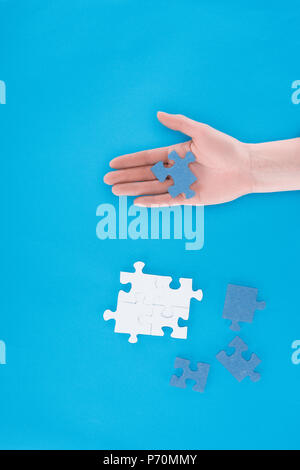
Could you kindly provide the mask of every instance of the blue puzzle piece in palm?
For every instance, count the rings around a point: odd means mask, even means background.
[[[190,185],[197,180],[196,176],[193,174],[188,165],[195,160],[195,155],[191,152],[187,152],[184,158],[182,158],[178,155],[176,151],[172,151],[168,156],[169,160],[174,161],[174,165],[171,167],[165,167],[162,161],[155,164],[151,169],[156,178],[161,182],[165,181],[167,176],[171,176],[175,184],[168,188],[168,191],[173,198],[180,194],[184,193],[187,199],[191,198],[195,195],[194,191],[190,189]]]
[[[259,373],[255,372],[256,367],[262,362],[255,354],[252,354],[250,360],[247,360],[241,355],[248,350],[248,346],[241,338],[237,336],[229,345],[229,347],[234,348],[235,352],[231,355],[227,355],[226,351],[222,351],[218,353],[216,357],[219,362],[240,382],[247,377],[251,377],[250,378],[252,382],[257,382],[261,377]]]
[[[206,384],[208,375],[210,368],[210,364],[201,363],[197,363],[197,370],[190,369],[190,361],[182,358],[177,357],[175,361],[174,368],[177,369],[182,369],[182,374],[179,378],[177,375],[172,375],[170,382],[171,386],[182,388],[186,388],[186,380],[189,379],[194,381],[197,383],[193,386],[193,390],[199,392],[203,393],[205,389]]]
[[[234,331],[239,331],[240,327],[238,322],[245,322],[252,323],[254,318],[255,310],[261,310],[265,308],[265,302],[257,302],[258,289],[230,284],[228,284],[223,313],[223,319],[228,319],[232,321],[230,328]]]

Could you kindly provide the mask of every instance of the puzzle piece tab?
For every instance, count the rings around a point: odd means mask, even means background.
[[[255,354],[252,354],[250,360],[247,360],[241,355],[248,350],[248,347],[241,338],[237,336],[229,345],[229,347],[234,348],[235,352],[230,356],[224,351],[219,352],[216,357],[219,362],[240,382],[244,379],[249,376],[252,382],[257,382],[261,377],[259,373],[255,372],[256,367],[262,362]]]
[[[120,281],[124,284],[131,283],[131,288],[130,292],[119,291],[117,309],[115,313],[107,309],[104,313],[104,320],[115,319],[115,332],[130,334],[129,342],[133,343],[137,342],[137,335],[141,334],[157,336],[164,336],[163,328],[166,327],[172,328],[171,338],[187,339],[187,327],[180,327],[178,324],[179,317],[187,321],[189,317],[190,303],[191,298],[195,298],[200,301],[203,296],[201,289],[194,291],[192,287],[192,279],[184,278],[180,278],[180,289],[175,289],[169,288],[172,278],[168,276],[162,276],[143,273],[144,263],[138,262],[134,263],[135,270],[133,273],[127,272],[120,272]]]
[[[190,185],[196,181],[197,179],[188,166],[191,162],[195,161],[195,155],[191,152],[187,152],[184,158],[182,158],[178,155],[176,151],[172,151],[168,156],[169,160],[174,161],[173,167],[165,167],[162,161],[155,164],[151,169],[156,178],[161,182],[165,181],[167,176],[171,176],[175,184],[171,186],[168,189],[169,194],[174,198],[180,194],[184,193],[187,199],[191,198],[195,195],[194,191],[190,189]]]
[[[190,365],[190,361],[182,358],[177,357],[175,361],[174,368],[177,369],[182,369],[182,374],[179,378],[177,375],[172,375],[170,382],[171,386],[182,388],[186,388],[186,379],[191,379],[197,383],[193,386],[193,390],[199,392],[203,393],[205,389],[210,368],[209,364],[198,362],[197,365],[197,370],[191,370]]]
[[[239,322],[245,322],[252,323],[254,318],[255,310],[263,310],[266,306],[265,302],[257,302],[258,289],[230,284],[228,284],[223,313],[223,319],[228,319],[232,321],[230,328],[234,331],[239,331],[240,327]]]

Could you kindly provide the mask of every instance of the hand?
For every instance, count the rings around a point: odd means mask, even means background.
[[[181,132],[190,136],[191,140],[178,144],[156,149],[143,151],[118,157],[111,161],[110,166],[117,171],[107,173],[104,178],[105,183],[113,185],[112,191],[115,195],[142,196],[135,199],[135,204],[141,206],[155,207],[186,204],[193,205],[207,205],[223,203],[233,200],[241,196],[252,192],[253,187],[249,146],[203,123],[199,123],[181,115],[175,115],[159,112],[158,117],[161,123],[171,129]],[[174,184],[172,179],[168,178],[165,182],[159,182],[151,171],[151,167],[160,160],[171,166],[168,162],[168,154],[174,150],[183,158],[188,151],[192,152],[197,159],[188,166],[198,179],[189,187],[196,192],[194,197],[187,199],[182,194],[173,199],[167,191],[168,187]]]

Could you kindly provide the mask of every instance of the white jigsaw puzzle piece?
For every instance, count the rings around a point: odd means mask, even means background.
[[[172,328],[172,332],[171,337],[176,338],[183,339],[187,339],[187,327],[180,327],[178,324],[178,320],[184,315],[187,320],[190,312],[189,311],[177,310],[177,311],[173,308],[169,307],[157,306],[153,306],[153,311],[151,327],[151,335],[156,336],[163,336],[164,334],[163,327],[167,327]]]
[[[186,278],[180,278],[180,288],[176,289],[169,289],[165,294],[164,301],[170,305],[183,308],[189,310],[190,306],[190,300],[193,298],[198,299],[196,300],[201,301],[203,297],[203,293],[201,289],[194,291],[192,285],[192,279]]]
[[[201,302],[203,297],[203,293],[201,289],[194,291],[192,287],[192,279],[186,278],[180,278],[180,288],[176,289],[169,288],[169,282],[167,286],[162,283],[160,285],[161,287],[153,292],[152,296],[149,294],[145,296],[144,302],[149,303],[153,305],[158,305],[163,306],[167,309],[178,309],[182,311],[183,315],[178,316],[188,320],[188,315],[190,307],[190,300],[194,298]]]
[[[133,294],[120,291],[118,297],[118,302],[116,311],[114,312],[106,310],[103,315],[104,320],[115,319],[115,327],[114,331],[117,333],[125,333],[130,334],[129,343],[137,343],[137,335],[142,334],[147,335],[151,335],[151,322],[147,321],[148,317],[152,315],[152,309],[138,301]]]
[[[143,269],[145,265],[145,263],[139,261],[133,264],[136,271],[134,273],[124,272],[120,272],[120,282],[123,284],[131,283],[132,288],[130,292],[134,294],[139,294],[143,299],[143,303],[151,305],[163,305],[161,302],[167,291],[172,280],[171,276],[163,276],[147,274],[143,273]]]

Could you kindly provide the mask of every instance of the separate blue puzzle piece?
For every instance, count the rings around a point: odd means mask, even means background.
[[[186,379],[191,379],[197,383],[193,386],[193,390],[199,392],[203,393],[204,392],[210,368],[210,364],[200,363],[202,362],[197,363],[197,370],[190,370],[190,361],[188,360],[177,357],[175,361],[174,368],[177,369],[183,369],[182,375],[179,377],[176,375],[172,375],[170,382],[171,386],[182,388],[186,388]]]
[[[239,322],[245,322],[252,323],[254,318],[255,310],[263,310],[266,306],[265,302],[257,302],[258,289],[229,284],[227,290],[224,307],[223,314],[223,319],[228,319],[232,321],[230,328],[234,331],[239,331],[240,327]]]
[[[259,373],[255,372],[256,367],[262,362],[255,354],[252,354],[250,360],[243,359],[242,353],[247,351],[248,347],[241,338],[237,336],[229,345],[229,347],[234,348],[235,352],[230,356],[227,355],[225,351],[219,352],[216,357],[219,362],[240,382],[244,379],[249,376],[252,382],[257,382],[261,377]]]
[[[190,189],[190,185],[197,180],[196,176],[193,174],[188,165],[192,162],[195,161],[195,157],[192,152],[187,152],[184,158],[182,158],[178,155],[176,151],[172,151],[168,156],[169,160],[174,161],[174,165],[171,167],[165,167],[162,161],[155,164],[151,169],[156,178],[161,182],[165,181],[167,176],[171,176],[175,184],[168,188],[168,191],[173,198],[180,194],[184,193],[187,199],[191,198],[195,195],[194,191]]]

